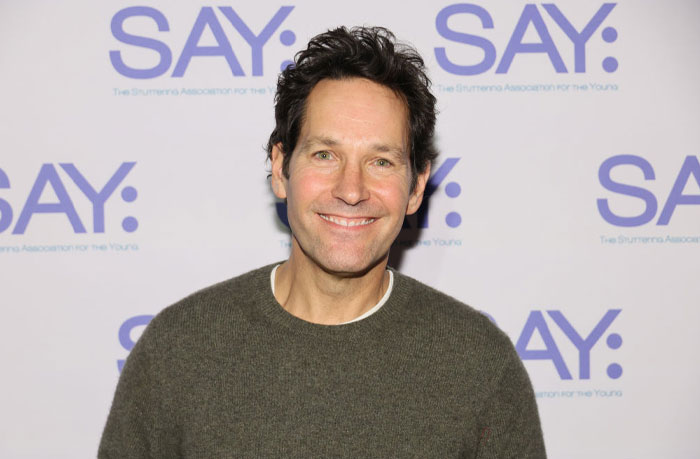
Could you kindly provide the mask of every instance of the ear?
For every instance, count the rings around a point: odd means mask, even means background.
[[[271,186],[274,194],[281,199],[286,199],[287,195],[286,188],[286,183],[287,179],[284,177],[283,170],[283,165],[284,155],[281,148],[281,143],[279,143],[274,145],[271,153]]]
[[[429,162],[424,171],[418,175],[416,180],[416,184],[409,198],[406,215],[410,215],[415,213],[419,208],[422,202],[426,185],[430,175],[431,168]]]

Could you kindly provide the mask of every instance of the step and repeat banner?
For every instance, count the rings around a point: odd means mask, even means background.
[[[51,1],[4,0],[0,5],[0,256],[1,331],[0,456],[6,458],[93,458],[123,362],[152,316],[191,292],[287,256],[290,244],[285,207],[270,193],[263,147],[273,126],[273,97],[277,74],[314,35],[337,25],[384,25],[418,48],[427,61],[440,111],[436,136],[440,153],[431,177],[432,192],[416,218],[409,218],[390,255],[397,268],[483,311],[511,337],[534,383],[549,455],[553,458],[700,458],[698,366],[700,307],[700,75],[699,3],[691,0],[606,2],[563,0],[547,3],[479,1],[383,2],[361,0],[335,4],[312,0],[283,2]]]

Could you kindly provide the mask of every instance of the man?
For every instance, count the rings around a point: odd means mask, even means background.
[[[280,76],[276,98],[276,127],[268,143],[272,190],[286,201],[293,242],[289,259],[207,288],[164,310],[152,321],[126,361],[100,447],[99,457],[217,458],[224,457],[301,457],[542,458],[545,454],[534,395],[526,373],[509,339],[482,315],[458,301],[387,268],[389,250],[407,214],[417,212],[435,155],[432,144],[436,108],[421,58],[412,49],[395,43],[391,33],[382,28],[337,29],[315,37]]]

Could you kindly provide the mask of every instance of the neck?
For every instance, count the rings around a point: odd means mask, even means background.
[[[389,278],[386,268],[388,256],[359,276],[328,272],[302,253],[294,238],[290,258],[277,269],[275,279],[275,297],[286,311],[299,318],[309,322],[328,325],[335,325],[350,321],[360,316],[379,302],[388,288]]]

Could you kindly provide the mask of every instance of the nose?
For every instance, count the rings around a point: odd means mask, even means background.
[[[341,200],[347,204],[353,206],[369,198],[369,192],[366,181],[367,179],[361,166],[353,164],[347,163],[337,172],[336,180],[332,191],[333,197]]]

